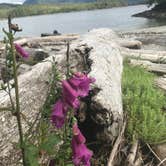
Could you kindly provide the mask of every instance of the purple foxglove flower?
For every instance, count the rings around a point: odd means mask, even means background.
[[[80,97],[86,97],[88,95],[90,88],[90,84],[95,82],[95,79],[94,78],[90,78],[85,74],[80,73],[76,73],[75,75],[68,80],[71,85],[74,89],[76,89],[77,92]]]
[[[73,89],[69,83],[65,80],[65,81],[62,82],[63,94],[63,99],[65,103],[75,109],[78,109],[80,104],[78,98],[77,99],[78,95],[77,92]]]
[[[76,140],[78,144],[81,144],[86,142],[86,140],[82,133],[80,131],[80,129],[79,129],[77,124],[75,123],[73,126],[73,136],[75,140]]]
[[[72,142],[73,156],[73,162],[75,166],[79,166],[81,165],[86,166],[90,166],[91,164],[90,165],[90,160],[93,154],[92,151],[91,151],[87,148],[85,144],[76,144],[75,140],[73,138]]]
[[[67,109],[66,105],[63,103],[61,99],[57,101],[53,108],[53,110],[51,116],[51,122],[58,128],[60,128],[64,125],[66,117]]]
[[[24,58],[28,58],[29,57],[29,53],[22,48],[21,45],[20,45],[16,43],[14,44],[15,46],[15,48],[18,53]]]
[[[86,166],[90,166],[90,160],[93,154],[92,151],[89,150],[84,143],[85,143],[85,138],[83,139],[84,138],[79,138],[79,135],[82,135],[81,137],[83,137],[82,133],[80,131],[78,128],[77,124],[76,123],[73,127],[73,133],[72,144],[73,158],[73,162],[75,166],[79,166],[81,165]]]

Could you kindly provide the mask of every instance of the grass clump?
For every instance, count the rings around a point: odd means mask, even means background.
[[[159,143],[166,142],[166,113],[164,109],[166,105],[166,97],[163,91],[154,86],[154,81],[155,77],[154,74],[150,73],[139,67],[135,67],[129,66],[126,62],[124,66],[123,79],[123,96],[124,110],[127,112],[128,116],[128,125],[127,132],[130,139],[140,139],[148,143],[155,144]]]

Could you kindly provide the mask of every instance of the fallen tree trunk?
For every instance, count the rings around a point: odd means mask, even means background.
[[[122,59],[119,51],[118,46],[112,39],[113,30],[105,29],[98,29],[90,32],[80,38],[71,45],[70,58],[70,66],[72,70],[79,71],[88,71],[90,76],[94,77],[96,80],[94,89],[97,89],[97,93],[94,93],[89,106],[89,114],[91,122],[97,125],[98,127],[95,126],[96,134],[96,139],[111,142],[117,137],[122,126],[123,118],[121,90]],[[46,81],[49,80],[49,75],[51,72],[51,66],[52,56],[48,57],[45,61],[33,66],[31,71],[19,76],[19,89],[21,108],[22,113],[27,117],[25,122],[23,118],[23,129],[24,133],[30,128],[26,122],[33,123],[39,113],[47,96],[47,93],[49,86]],[[0,112],[0,131],[1,129],[0,138],[0,157],[1,165],[14,165],[15,156],[14,143],[18,141],[18,137],[17,124],[15,119],[10,112],[3,111],[5,112]],[[56,61],[58,62],[59,70],[63,76],[66,71],[66,56],[65,54],[66,53],[54,56]],[[0,91],[0,109],[10,106],[9,96],[4,92]],[[12,90],[12,97],[14,94],[14,90]]]
[[[65,35],[55,36],[39,37],[24,38],[16,40],[15,39],[15,43],[19,44],[23,46],[24,45],[30,45],[34,43],[39,43],[40,45],[40,42],[51,42],[49,43],[54,42],[65,41],[67,41],[65,42],[74,40],[78,39],[79,35],[75,34],[67,34]],[[1,44],[0,47],[0,51],[3,51],[5,48],[4,44]]]
[[[142,45],[142,42],[141,42],[137,40],[122,39],[121,39],[118,41],[118,44],[122,47],[128,48],[131,49],[140,49]]]
[[[26,119],[29,123],[33,123],[36,119],[43,104],[45,100],[47,95],[48,85],[47,85],[45,80],[49,80],[49,74],[51,71],[51,63],[47,62],[39,64],[38,64],[30,71],[20,76],[19,77],[19,85],[20,89],[19,89],[21,108],[21,112],[25,115]],[[18,165],[13,163],[15,162],[13,161],[17,160],[16,151],[14,151],[14,146],[18,141],[18,132],[16,120],[9,111],[7,112],[1,108],[10,107],[10,101],[8,95],[4,91],[0,92],[0,107],[2,111],[0,113],[0,131],[1,129],[0,138],[0,163],[2,166],[9,165]],[[26,121],[22,120],[23,124],[23,129],[25,133],[29,128],[28,123],[27,125]],[[14,90],[12,90],[12,97],[14,97]]]
[[[142,60],[146,60],[157,63],[164,63],[162,64],[166,63],[166,51],[162,51],[146,50],[131,50],[126,48],[122,48],[120,49],[123,56],[124,57],[132,58]]]
[[[114,32],[109,29],[100,29],[92,31],[85,36],[81,42],[83,44],[87,43],[88,47],[92,47],[93,48],[89,56],[90,61],[92,61],[92,65],[90,67],[90,75],[96,79],[96,88],[100,89],[98,93],[91,99],[91,103],[90,108],[92,110],[90,114],[92,121],[99,126],[96,131],[97,139],[109,142],[113,140],[118,136],[123,120],[122,100],[121,95],[121,85],[122,63],[122,58],[118,48],[118,45],[114,42],[114,38],[111,36],[114,36]]]
[[[159,64],[153,63],[149,61],[138,60],[132,59],[130,60],[130,64],[131,64],[135,66],[142,66],[148,70],[149,71],[161,74],[165,74],[166,72],[166,64]]]

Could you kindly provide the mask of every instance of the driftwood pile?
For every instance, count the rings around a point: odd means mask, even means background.
[[[115,142],[112,152],[110,155],[108,166],[113,166],[116,158],[116,153],[123,138],[125,127],[125,125],[122,104],[121,80],[123,68],[123,57],[127,57],[132,58],[131,64],[136,65],[142,65],[150,71],[156,72],[164,75],[166,71],[166,64],[158,64],[164,62],[166,57],[166,51],[149,51],[139,50],[142,45],[141,41],[122,38],[119,37],[116,33],[109,29],[96,29],[82,36],[74,35],[65,35],[52,37],[34,38],[22,39],[16,42],[26,47],[26,49],[40,51],[37,49],[42,49],[43,52],[48,54],[49,56],[35,65],[31,66],[30,70],[26,71],[19,76],[19,89],[21,105],[21,112],[26,116],[26,121],[23,120],[23,129],[25,134],[29,128],[26,122],[32,123],[41,116],[39,111],[42,107],[47,95],[47,91],[49,87],[47,82],[51,71],[51,64],[53,56],[58,64],[58,70],[62,73],[62,77],[66,71],[66,42],[70,41],[71,45],[70,56],[70,68],[75,71],[84,71],[88,72],[90,76],[94,77],[96,81],[93,89],[95,94],[91,97],[91,101],[89,107],[90,111],[89,115],[91,123],[93,123],[95,127],[90,129],[94,136],[97,140],[109,143]],[[0,114],[0,165],[5,166],[9,165],[12,166],[14,162],[16,152],[13,144],[18,141],[18,136],[16,120],[11,114],[10,112],[1,111]],[[4,92],[0,90],[0,109],[10,106],[10,101],[8,95]],[[140,161],[135,159],[132,151],[128,158],[129,165],[135,165],[136,160],[139,166]],[[155,82],[161,87],[166,90],[166,78],[162,77]],[[0,47],[1,53],[0,57],[3,58],[3,53],[4,47]],[[130,150],[137,151],[138,145],[137,144]],[[11,94],[15,94],[13,90]],[[82,110],[86,111],[86,107]]]

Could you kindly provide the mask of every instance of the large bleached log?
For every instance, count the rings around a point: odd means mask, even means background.
[[[91,100],[90,110],[91,109],[90,115],[92,120],[90,123],[94,122],[96,124],[94,129],[91,130],[96,130],[98,139],[106,141],[110,141],[114,139],[118,135],[119,129],[121,125],[123,117],[122,105],[121,90],[121,85],[122,63],[122,58],[116,42],[115,44],[114,32],[109,29],[101,29],[97,30],[94,30],[84,36],[80,44],[82,43],[82,45],[87,44],[88,46],[93,48],[89,55],[89,59],[93,62],[90,68],[90,75],[96,79],[95,86],[100,90]],[[90,131],[93,132],[95,131]]]
[[[135,66],[142,66],[148,70],[149,71],[161,74],[166,74],[166,64],[159,64],[153,63],[149,61],[145,61],[141,60],[131,59],[130,61],[130,65],[131,64]]]
[[[22,45],[27,45],[33,43],[39,43],[40,45],[40,42],[51,42],[49,43],[53,42],[66,41],[66,42],[69,41],[77,39],[80,36],[76,34],[65,34],[67,35],[63,34],[65,35],[55,36],[39,37],[31,37],[19,39],[15,40],[15,43]],[[0,45],[0,51],[3,51],[5,48],[4,44],[2,42]]]
[[[26,116],[26,118],[29,123],[33,123],[36,119],[40,109],[42,106],[45,100],[47,94],[48,86],[46,82],[49,78],[49,75],[51,71],[51,63],[47,62],[39,64],[38,64],[30,71],[25,74],[20,76],[19,79],[19,88],[20,86],[19,92],[20,96],[21,108],[22,113]],[[0,115],[0,150],[1,148],[0,155],[0,165],[4,166],[7,165],[16,165],[18,164],[14,164],[15,158],[16,157],[18,157],[15,152],[13,152],[14,147],[14,143],[18,143],[18,132],[17,125],[15,117],[12,116],[10,112],[5,112],[7,111],[2,112],[1,110]],[[8,95],[2,91],[1,93],[0,91],[0,106],[1,108],[10,106],[10,103]],[[29,127],[25,121],[23,121],[23,128],[24,132],[28,130]],[[14,92],[12,89],[12,97]]]
[[[94,30],[84,35],[79,39],[75,41],[71,46],[70,57],[70,65],[71,69],[78,71],[89,71],[89,75],[96,79],[95,86],[97,90],[91,99],[87,110],[90,117],[90,124],[94,124],[95,128],[90,129],[97,131],[96,137],[100,140],[112,142],[116,138],[119,133],[122,124],[123,116],[122,106],[121,89],[122,60],[118,46],[112,39],[113,31],[108,29],[100,29],[98,30]],[[49,80],[49,76],[51,72],[51,64],[52,56],[54,56],[56,61],[58,62],[58,67],[63,77],[66,71],[65,62],[66,60],[65,49],[63,54],[57,55],[52,55],[44,61],[33,66],[31,70],[19,76],[19,88],[21,108],[22,113],[26,116],[26,121],[32,123],[36,118],[39,113],[40,108],[41,109],[46,98],[49,86],[47,82]],[[10,166],[14,165],[13,161],[15,160],[14,145],[13,143],[18,142],[18,134],[16,120],[11,114],[10,112],[5,112],[0,112],[0,159],[0,165],[10,165]],[[4,92],[2,90],[0,93],[0,108],[10,106],[9,96]],[[29,127],[23,119],[23,129],[25,133]],[[12,97],[14,92],[12,89]]]
[[[124,39],[118,38],[120,39],[116,42],[122,47],[125,47],[131,49],[140,49],[142,45],[142,42],[138,41],[139,40],[134,40]]]
[[[146,50],[131,50],[126,48],[122,48],[120,49],[121,51],[121,55],[122,53],[123,57],[127,57],[136,59],[147,60],[152,62],[161,63],[166,63],[166,51],[162,51]]]
[[[77,39],[79,36],[80,35],[74,34],[67,34],[65,35],[55,36],[39,37],[33,38],[35,37],[31,38],[21,39],[14,41],[17,43],[21,45],[24,45],[30,43],[35,43],[46,42],[50,42],[65,41],[69,41]]]

